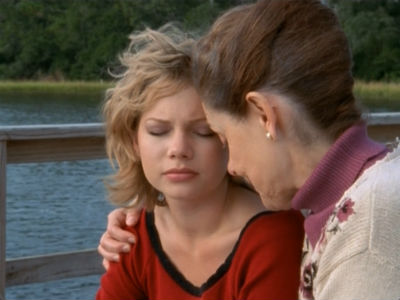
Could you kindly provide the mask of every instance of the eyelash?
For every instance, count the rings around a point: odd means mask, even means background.
[[[167,132],[153,132],[149,131],[148,133],[153,136],[161,136],[165,134]]]
[[[197,132],[196,134],[199,136],[209,138],[207,137],[211,137],[215,136],[215,133],[213,132],[203,133]]]
[[[211,131],[212,132],[204,133],[194,131],[194,133],[198,136],[206,138],[210,137],[214,137],[215,135],[215,133]],[[148,133],[153,136],[162,136],[168,133],[168,131],[156,132],[149,131]]]

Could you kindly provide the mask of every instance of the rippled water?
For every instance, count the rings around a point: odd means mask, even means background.
[[[6,246],[7,258],[45,254],[56,252],[73,251],[96,247],[100,236],[105,227],[106,216],[112,207],[106,201],[102,178],[110,172],[107,160],[93,160],[89,161],[74,161],[43,163],[17,164],[7,165],[7,242]],[[99,100],[85,97],[64,97],[50,98],[42,96],[9,96],[0,95],[0,125],[44,124],[98,122],[98,114]],[[6,289],[6,299],[93,299],[98,286],[99,276],[87,276],[37,284],[33,284],[10,287]]]
[[[100,119],[99,109],[101,101],[101,96],[88,96],[84,95],[68,96],[27,95],[25,94],[20,95],[10,94],[0,94],[0,125],[15,125],[38,124],[82,123],[89,122],[98,122]]]

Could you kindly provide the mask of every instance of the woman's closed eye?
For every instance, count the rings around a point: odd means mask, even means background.
[[[213,131],[207,126],[208,127],[199,127],[194,129],[195,134],[202,137],[211,137],[215,136],[215,132]]]
[[[156,136],[163,136],[168,134],[172,131],[178,130],[182,130],[200,137],[212,137],[216,135],[207,124],[203,125],[204,124],[197,124],[193,126],[188,126],[184,128],[179,129],[169,125],[165,123],[160,123],[162,124],[148,124],[148,126],[146,126],[146,130],[149,135]]]
[[[147,131],[150,135],[157,136],[161,136],[167,134],[170,130],[170,129],[164,126],[156,126],[148,128],[147,127]]]

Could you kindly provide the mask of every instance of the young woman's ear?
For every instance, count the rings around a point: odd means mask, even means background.
[[[249,113],[252,114],[258,118],[260,125],[264,128],[267,139],[274,140],[277,138],[277,115],[276,108],[273,101],[269,98],[267,94],[256,91],[252,91],[247,93],[245,99],[248,103]]]

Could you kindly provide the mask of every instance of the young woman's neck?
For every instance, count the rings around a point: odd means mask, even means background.
[[[208,194],[204,194],[199,197],[184,199],[166,199],[169,206],[161,207],[156,207],[154,212],[157,226],[163,226],[163,229],[183,235],[190,239],[200,239],[204,237],[208,238],[212,235],[217,233],[224,229],[222,225],[224,224],[224,217],[229,210],[231,196],[229,198],[230,184],[227,178],[216,190]]]

